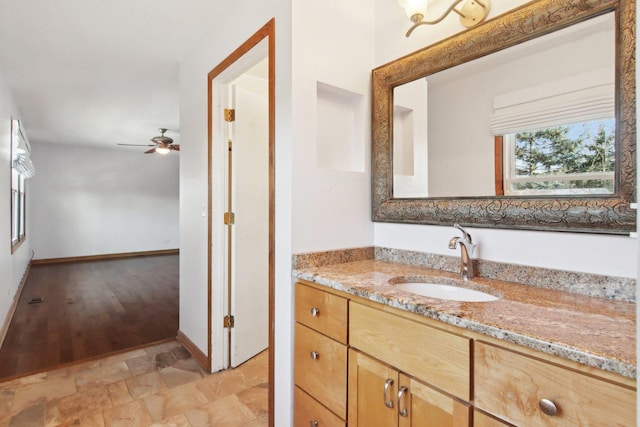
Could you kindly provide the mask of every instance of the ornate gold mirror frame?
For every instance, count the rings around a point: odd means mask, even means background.
[[[449,225],[456,223],[485,227],[620,234],[627,234],[636,229],[636,212],[629,206],[636,198],[636,95],[635,72],[635,0],[539,0],[527,4],[474,28],[374,69],[372,73],[372,188],[372,212],[374,221],[422,224]],[[405,199],[393,197],[393,149],[392,145],[393,125],[393,89],[397,86],[472,60],[605,13],[614,11],[616,22],[616,192],[611,196],[536,196],[528,197],[502,196],[482,198],[437,198]]]

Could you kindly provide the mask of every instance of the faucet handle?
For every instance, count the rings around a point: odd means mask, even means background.
[[[454,228],[455,228],[461,231],[466,242],[470,244],[473,244],[471,236],[462,226],[457,223],[455,223],[453,224]]]

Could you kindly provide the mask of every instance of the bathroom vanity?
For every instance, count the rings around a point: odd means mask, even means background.
[[[474,245],[462,228],[464,238],[452,237],[448,248],[461,250],[460,269],[430,255],[422,263],[398,261],[374,255],[358,257],[346,250],[325,256],[329,262],[294,264],[295,290],[295,426],[405,427],[412,426],[636,426],[636,327],[635,284],[620,278],[584,278],[585,273],[561,272],[471,259]],[[472,227],[617,234],[636,232],[636,178],[635,1],[625,0],[538,0],[372,70],[372,221],[450,226],[457,223]],[[615,121],[615,167],[612,174],[613,189],[557,191],[552,186],[520,194],[504,183],[511,179],[507,166],[517,161],[508,139],[521,132],[590,122],[583,114],[589,103],[579,100],[572,104],[572,121],[558,121],[556,107],[564,112],[564,98],[574,96],[566,83],[580,80],[584,94],[605,87],[606,119]],[[563,46],[557,57],[538,60],[539,69],[522,65],[531,55],[520,49],[539,48],[545,55]],[[486,76],[489,57],[498,58],[499,67],[511,63],[520,68],[495,70],[494,78],[469,85],[470,77]],[[592,41],[581,47],[572,42],[589,36],[601,35],[602,54],[594,52]],[[517,119],[504,129],[501,114],[506,109]],[[602,60],[596,64],[581,64],[569,56]],[[452,296],[419,293],[438,287]],[[535,115],[544,113],[540,123],[519,121]],[[481,301],[469,300],[471,290],[488,298]],[[563,71],[567,75],[545,75],[546,70]],[[449,109],[452,117],[443,119],[439,114]],[[568,59],[562,66],[548,67],[562,59]],[[452,87],[459,92],[445,92],[444,87]],[[455,83],[461,75],[465,84]],[[516,108],[526,104],[525,113]]]
[[[636,424],[635,304],[483,278],[473,280],[471,285],[498,296],[499,300],[487,302],[463,302],[429,298],[403,291],[396,286],[403,279],[458,279],[456,274],[421,267],[377,260],[365,260],[297,270],[294,380],[295,384],[295,426],[302,426],[500,426],[568,426],[585,425],[630,426]]]

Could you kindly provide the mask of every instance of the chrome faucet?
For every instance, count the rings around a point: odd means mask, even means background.
[[[449,242],[448,249],[455,249],[459,246],[461,250],[461,260],[460,273],[463,280],[470,280],[474,275],[473,263],[472,258],[475,246],[472,242],[472,239],[470,235],[463,227],[456,223],[453,226],[462,232],[463,236],[462,237],[453,237]]]

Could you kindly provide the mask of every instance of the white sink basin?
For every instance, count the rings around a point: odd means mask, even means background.
[[[436,283],[416,282],[407,282],[405,283],[399,283],[395,285],[398,289],[415,294],[428,297],[440,299],[467,302],[484,302],[495,301],[500,298],[482,291],[462,287]]]

